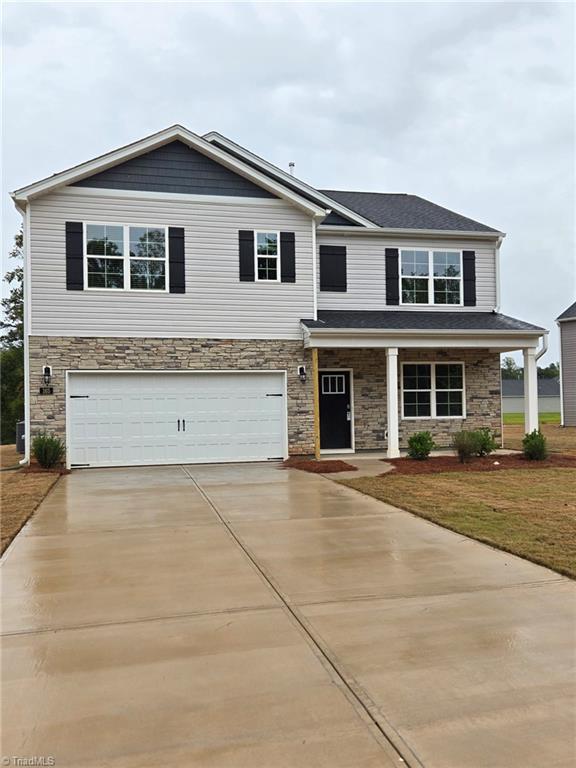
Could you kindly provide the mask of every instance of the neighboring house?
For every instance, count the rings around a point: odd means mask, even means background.
[[[560,373],[562,405],[561,410],[561,422],[563,426],[576,426],[576,301],[556,319],[560,333]]]
[[[501,432],[500,353],[523,349],[527,380],[526,429],[538,427],[536,360],[545,329],[499,314],[499,251],[504,233],[412,195],[316,190],[215,132],[201,137],[176,126],[13,192],[13,200],[25,219],[26,434],[48,429],[65,439],[69,467],[278,459],[288,455],[377,449],[394,458],[413,433],[429,429],[439,444],[448,445],[455,430],[487,426]]]
[[[538,407],[539,413],[559,413],[561,408],[560,403],[560,380],[556,379],[538,378]],[[523,380],[502,379],[502,408],[504,413],[523,413],[525,409],[524,390],[524,384]]]

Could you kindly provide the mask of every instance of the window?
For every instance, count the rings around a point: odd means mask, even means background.
[[[89,288],[99,288],[122,289],[124,285],[124,238],[122,226],[102,225],[95,225],[91,224],[86,226],[86,231],[87,279],[86,283]]]
[[[400,288],[401,304],[448,305],[462,305],[462,256],[460,251],[401,250]]]
[[[130,283],[132,289],[145,290],[165,290],[166,284],[166,233],[164,228],[136,227],[129,227],[130,255]]]
[[[462,363],[404,363],[402,367],[402,396],[403,418],[411,419],[424,418],[465,418],[464,381],[464,367]]]
[[[279,276],[278,260],[279,258],[279,234],[276,232],[255,232],[255,239],[256,279],[259,281],[279,281]]]
[[[96,224],[85,224],[85,284],[88,289],[113,289],[159,291],[167,291],[167,227]]]
[[[345,376],[338,374],[327,374],[322,376],[322,394],[345,394],[346,390],[345,385]]]

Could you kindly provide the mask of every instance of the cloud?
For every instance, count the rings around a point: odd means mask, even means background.
[[[553,328],[553,318],[574,299],[576,274],[574,255],[574,6],[561,3],[254,3],[24,3],[6,5],[4,32],[5,183],[10,190],[179,121],[199,133],[215,128],[284,168],[294,159],[298,176],[320,187],[413,192],[508,232],[502,251],[503,311]],[[18,220],[5,196],[5,251]]]

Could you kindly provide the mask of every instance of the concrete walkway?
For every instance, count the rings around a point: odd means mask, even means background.
[[[573,583],[552,572],[462,537],[319,477],[270,465],[225,465],[78,471],[62,479],[9,549],[2,564],[3,632],[2,742],[4,755],[54,757],[56,766],[103,766],[137,768],[162,765],[268,768],[355,768],[402,765],[447,768],[557,768],[574,765],[576,591]]]

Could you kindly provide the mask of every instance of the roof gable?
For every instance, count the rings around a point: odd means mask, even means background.
[[[274,196],[284,199],[313,217],[323,219],[328,213],[327,206],[308,199],[268,176],[257,168],[253,168],[180,125],[175,125],[162,131],[39,181],[16,190],[11,195],[17,207],[22,208],[29,200],[65,186],[75,186],[78,182],[111,169],[176,141],[180,142],[204,156],[245,179]],[[215,166],[210,166],[213,171]]]
[[[167,144],[73,183],[73,186],[172,193],[253,197],[271,198],[277,197],[267,190],[238,174],[179,140],[175,140]]]

